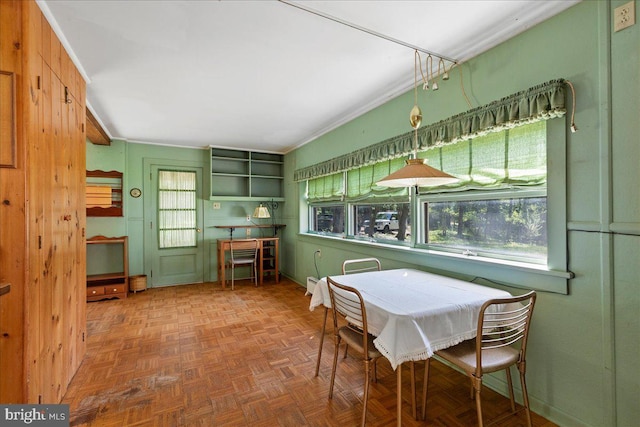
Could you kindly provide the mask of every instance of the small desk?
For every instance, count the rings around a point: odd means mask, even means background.
[[[279,282],[279,237],[263,237],[265,238],[245,239],[233,239],[233,242],[252,240],[257,240],[259,245],[258,252],[258,268],[259,284],[262,285],[263,279],[265,273],[273,273],[278,284]],[[217,245],[218,267],[218,279],[224,289],[226,286],[226,254],[230,249],[230,245],[231,239],[217,239]]]
[[[401,421],[401,366],[402,362],[425,360],[433,356],[434,352],[475,337],[480,307],[489,299],[512,296],[508,292],[448,277],[412,269],[396,269],[335,276],[330,276],[334,281],[358,289],[362,295],[367,312],[368,331],[375,336],[374,345],[390,362],[393,369],[397,370],[398,403],[398,427]],[[310,304],[310,311],[322,304],[326,309],[331,307],[327,281],[324,277],[316,285]]]

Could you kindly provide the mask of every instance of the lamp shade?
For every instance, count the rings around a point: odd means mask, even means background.
[[[448,184],[458,181],[458,179],[444,172],[434,168],[426,164],[423,159],[408,159],[406,166],[377,182],[377,185],[389,187],[419,187],[436,186]]]
[[[255,208],[253,215],[254,218],[269,218],[271,217],[267,208],[261,204],[259,206]]]

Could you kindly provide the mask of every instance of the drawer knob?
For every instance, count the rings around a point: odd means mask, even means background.
[[[115,288],[114,287],[113,292],[117,292],[118,290],[119,289]]]
[[[97,291],[93,290],[92,293],[92,294],[96,294]]]

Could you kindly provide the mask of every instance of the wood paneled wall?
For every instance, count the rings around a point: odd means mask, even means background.
[[[63,396],[85,353],[86,315],[85,290],[86,270],[85,227],[85,82],[34,1],[0,0],[0,17],[2,28],[0,70],[5,69],[5,57],[17,57],[18,74],[16,92],[19,106],[16,118],[19,130],[17,141],[18,152],[16,169],[0,168],[0,189],[3,202],[0,206],[0,280],[11,283],[11,299],[0,299],[0,330],[0,368],[4,376],[0,386],[0,402],[58,403]],[[7,21],[17,26],[9,35],[4,34]],[[13,330],[5,336],[5,326]]]

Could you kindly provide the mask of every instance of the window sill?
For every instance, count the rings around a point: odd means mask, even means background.
[[[573,272],[549,269],[548,266],[514,261],[444,252],[421,248],[365,241],[338,236],[309,233],[299,233],[300,236],[325,240],[329,244],[341,244],[365,246],[374,250],[382,250],[387,251],[383,257],[396,261],[439,270],[457,275],[471,276],[471,280],[478,281],[494,282],[511,287],[563,294],[568,294],[568,280],[574,277]]]

